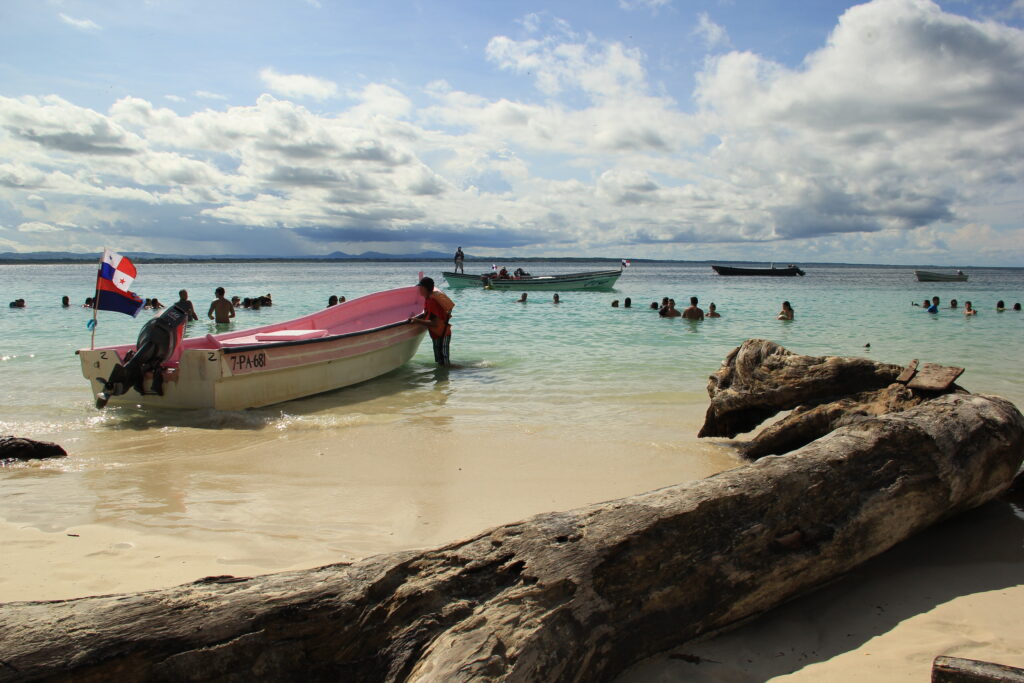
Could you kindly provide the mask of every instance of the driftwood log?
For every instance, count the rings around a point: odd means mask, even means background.
[[[13,436],[0,436],[0,462],[9,461],[38,459],[56,457],[63,457],[67,455],[66,451],[56,443],[37,441],[30,439]]]
[[[860,358],[798,356],[771,341],[751,338],[732,351],[723,362],[721,369],[709,378],[708,391],[711,401],[699,437],[719,436],[732,437],[752,429],[765,420],[787,410],[793,411],[760,432],[750,441],[735,444],[741,453],[749,459],[789,453],[841,427],[854,424],[868,418],[902,411],[946,393],[967,392],[951,382],[964,371],[913,360],[907,368]]]
[[[799,356],[774,343],[763,339],[750,339],[732,351],[723,362],[722,368],[709,379],[708,390],[711,400],[699,437],[732,437],[751,430],[780,412],[801,406],[822,404],[841,399],[863,392],[881,389],[895,382],[903,370],[900,366],[880,363],[861,358]]]
[[[636,661],[762,612],[843,573],[938,520],[984,503],[1008,487],[1024,456],[1024,416],[1002,398],[953,393],[840,428],[785,457],[771,457],[701,480],[567,512],[545,514],[436,549],[380,555],[355,563],[249,578],[213,577],[175,588],[134,594],[0,605],[0,680],[233,680],[460,681],[607,680]]]
[[[933,663],[931,683],[1024,683],[1024,669],[983,661],[945,656],[938,656]]]

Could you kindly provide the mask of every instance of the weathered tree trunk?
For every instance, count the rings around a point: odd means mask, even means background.
[[[749,459],[756,459],[768,455],[782,455],[802,447],[840,427],[856,423],[870,417],[902,411],[921,403],[925,399],[902,384],[892,384],[882,389],[860,393],[850,397],[811,407],[799,406],[788,415],[759,432],[751,441],[737,445],[742,454]]]
[[[67,456],[66,451],[56,443],[37,441],[30,439],[13,436],[0,436],[0,462],[11,460],[27,460]]]
[[[0,680],[183,680],[509,681],[606,680],[640,659],[765,610],[842,573],[940,519],[990,500],[1010,483],[1024,455],[1024,417],[1006,400],[976,395],[946,395],[897,414],[872,417],[840,429],[786,457],[772,457],[699,481],[562,513],[548,513],[437,549],[377,556],[356,563],[245,579],[210,579],[170,589],[135,594],[0,606]]]
[[[893,383],[901,373],[902,367],[861,358],[819,357],[797,355],[774,343],[763,339],[750,339],[732,351],[723,362],[723,367],[709,378],[708,390],[711,400],[705,422],[697,437],[732,437],[751,430],[780,411],[826,403],[862,392],[881,389]]]
[[[990,662],[946,656],[938,656],[933,663],[931,683],[1024,683],[1024,669]]]

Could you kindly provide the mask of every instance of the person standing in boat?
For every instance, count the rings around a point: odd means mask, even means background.
[[[450,308],[446,309],[434,294],[434,280],[429,277],[423,277],[418,284],[419,293],[424,299],[424,311],[420,315],[408,318],[408,322],[426,327],[433,343],[435,362],[442,367],[450,367],[449,351],[451,335],[450,316]]]
[[[187,316],[187,321],[194,321],[199,319],[196,313],[192,302],[188,298],[188,294],[187,290],[183,289],[179,291],[179,300],[177,303],[178,308],[186,312]]]
[[[461,246],[458,246],[454,256],[454,264],[455,272],[464,273],[464,254],[462,250]]]
[[[210,305],[208,312],[208,317],[215,320],[216,324],[228,324],[235,316],[235,312],[234,308],[229,300],[225,298],[225,291],[223,287],[218,287],[215,291],[216,299]]]

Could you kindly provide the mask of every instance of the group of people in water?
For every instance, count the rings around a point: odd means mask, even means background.
[[[926,298],[919,304],[915,301],[911,302],[913,306],[918,306],[922,308],[927,312],[933,314],[938,314],[940,307],[940,298],[934,295],[930,300]],[[1003,299],[996,303],[995,312],[1002,312],[1009,310],[1020,312],[1022,309],[1021,303],[1017,302],[1012,307],[1012,309],[1008,309]],[[978,311],[973,305],[972,301],[965,301],[962,313],[966,316],[973,316],[977,315]],[[949,309],[956,310],[960,307],[956,298],[950,300]]]
[[[717,318],[721,317],[714,302],[710,303],[706,313],[700,306],[698,297],[691,296],[689,306],[681,311],[677,309],[675,300],[669,297],[663,297],[660,307],[657,301],[652,301],[649,307],[652,310],[657,310],[660,317],[666,317],[670,318],[679,317],[684,319],[700,321],[706,318]],[[630,307],[627,298],[625,307]],[[617,300],[612,303],[613,307],[617,305]]]
[[[706,313],[699,305],[699,298],[693,295],[690,299],[690,306],[681,311],[677,309],[675,300],[664,296],[660,305],[655,301],[651,302],[649,308],[658,312],[660,317],[678,317],[691,320],[703,320],[707,318],[721,318],[714,301],[710,303]],[[782,302],[782,308],[776,317],[780,320],[795,320],[795,311],[788,300]],[[621,303],[621,308],[632,308],[632,301],[631,297],[625,297]],[[528,293],[523,292],[516,303],[528,303]],[[560,294],[554,293],[552,300],[553,305],[561,303]],[[611,302],[611,308],[620,308],[620,300],[616,299]]]
[[[237,308],[256,310],[273,304],[272,294],[268,293],[260,296],[242,298],[236,295],[227,300],[223,286],[215,289],[215,299],[211,302],[208,312],[208,317],[219,324],[229,323],[235,316],[235,312]],[[198,319],[193,303],[189,300],[187,290],[183,289],[179,291],[179,300],[174,304],[186,312],[190,321]],[[166,306],[155,297],[144,299],[143,310],[163,310]],[[87,297],[81,307],[91,309],[95,307],[95,301],[93,297]],[[10,308],[22,308],[26,306],[24,299],[18,299],[10,303]],[[61,298],[61,306],[68,309],[71,305],[70,297],[64,294]],[[334,303],[338,303],[337,297],[333,297]],[[346,299],[341,297],[342,302]]]
[[[660,317],[666,317],[670,318],[677,317],[690,320],[703,320],[707,318],[722,318],[714,302],[709,303],[706,313],[699,305],[699,297],[691,296],[689,306],[681,311],[677,309],[675,300],[669,297],[663,297],[660,305],[656,300],[651,302],[649,309],[657,311]],[[795,313],[789,301],[783,301],[782,309],[776,317],[780,320],[793,320]],[[622,301],[622,308],[632,308],[631,298],[627,297]],[[620,307],[620,303],[617,299],[612,301],[611,307],[616,308]]]

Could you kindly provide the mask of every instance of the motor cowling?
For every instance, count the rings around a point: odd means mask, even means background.
[[[124,395],[132,387],[140,394],[147,394],[143,384],[146,373],[152,373],[153,377],[149,393],[162,395],[163,373],[163,364],[172,357],[183,335],[184,327],[188,320],[188,312],[176,303],[164,311],[161,315],[145,323],[139,333],[135,350],[126,355],[124,364],[115,365],[108,379],[99,378],[104,382],[103,390],[97,394],[96,405],[98,409],[104,407],[112,396]]]

